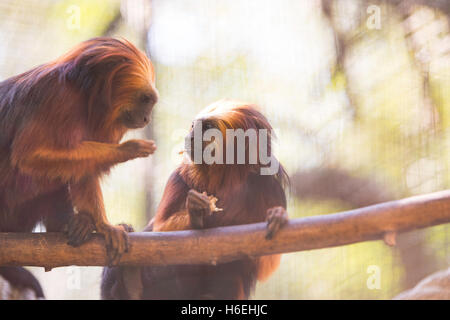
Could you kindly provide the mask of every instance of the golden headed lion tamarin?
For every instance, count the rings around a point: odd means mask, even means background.
[[[240,165],[235,161],[231,163],[195,163],[194,158],[195,148],[205,151],[212,142],[218,145],[216,141],[202,143],[195,147],[194,135],[199,126],[205,131],[211,129],[216,130],[227,143],[214,151],[225,155],[231,151],[224,146],[229,142],[226,130],[266,130],[270,133],[272,129],[268,121],[253,105],[229,101],[219,101],[205,109],[194,121],[190,132],[187,137],[187,153],[191,160],[181,165],[173,172],[168,181],[155,216],[144,231],[165,231],[210,228],[268,221],[266,238],[270,239],[287,222],[286,200],[284,188],[288,181],[287,173],[280,164],[273,174],[265,175],[261,174],[261,170],[264,166],[258,157],[256,163],[246,162]],[[257,280],[267,279],[280,263],[280,254],[255,258],[251,258],[215,265],[190,265],[152,266],[140,268],[128,267],[104,268],[101,294],[104,299],[247,299],[254,288]],[[264,146],[271,154],[271,141],[270,136]],[[249,138],[243,147],[247,151],[251,149]],[[251,155],[246,152],[244,159],[249,160]],[[235,151],[232,160],[236,160],[237,155]]]
[[[110,225],[106,217],[99,180],[115,164],[140,157],[146,157],[155,151],[154,141],[135,140],[119,143],[124,134],[130,129],[141,128],[149,123],[151,110],[159,97],[154,85],[154,70],[148,58],[129,41],[109,38],[96,38],[81,43],[66,54],[55,60],[8,79],[0,83],[0,232],[30,232],[41,219],[49,231],[61,231],[64,225],[68,224],[67,232],[70,244],[78,245],[84,242],[94,230],[104,235],[112,263],[127,249],[127,235],[122,227]]]

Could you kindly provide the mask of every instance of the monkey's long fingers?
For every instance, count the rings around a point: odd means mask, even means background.
[[[117,238],[113,237],[112,240],[113,246],[112,244],[111,256],[110,261],[111,265],[117,265],[121,258],[122,254],[128,251],[128,241],[126,240],[127,241],[119,240],[118,242]]]
[[[128,235],[124,228],[120,226],[114,227],[115,226],[110,226],[109,230],[104,233],[108,255],[109,261],[109,265],[114,265],[118,263],[122,254],[128,251],[129,247],[128,242]]]
[[[149,143],[150,151],[149,149],[150,153],[151,154],[152,154],[157,150],[157,146],[155,142],[156,141],[151,140],[149,141],[150,145]]]
[[[208,198],[207,198],[189,197],[188,200],[189,201],[191,205],[203,208],[203,207],[206,208],[210,206],[210,202]]]
[[[68,244],[74,246],[78,246],[82,244],[87,241],[90,237],[95,228],[93,221],[90,215],[85,213],[79,213],[72,217],[67,226],[65,232],[68,238]]]
[[[74,223],[75,222],[70,222],[69,225],[67,232],[67,235],[69,239],[69,242],[73,240],[77,233],[77,229],[79,225]]]
[[[80,235],[81,242],[83,243],[89,240],[92,236],[94,229],[94,227],[90,225],[85,225],[82,229]]]
[[[280,222],[275,220],[270,223],[269,222],[267,226],[265,238],[269,240],[272,239],[276,232],[280,229],[281,225],[282,224],[278,223]]]
[[[188,211],[193,210],[199,210],[201,209],[210,210],[210,201],[209,197],[204,194],[198,193],[198,192],[194,190],[190,190],[188,193],[186,201],[186,206],[188,210]]]
[[[128,233],[135,232],[134,227],[130,224],[122,223],[118,225],[122,227],[123,227],[126,232]]]
[[[288,216],[286,210],[282,207],[276,207],[269,209],[267,212],[267,226],[265,239],[272,239],[275,234],[288,222]]]
[[[151,140],[152,141],[145,141],[142,144],[138,154],[140,158],[141,157],[146,157],[152,154],[156,151],[157,148],[155,142]]]
[[[78,230],[76,235],[72,237],[72,239],[67,243],[70,245],[77,247],[81,245],[90,239],[92,235],[92,229],[88,226],[80,226],[80,229]]]
[[[193,189],[192,189],[188,191],[188,193],[187,198],[193,201],[195,201],[199,203],[209,203],[209,198],[205,192],[204,193],[200,193]]]
[[[113,238],[110,233],[106,234],[105,235],[105,240],[107,253],[108,259],[108,266],[113,266],[116,262],[118,253],[116,248],[114,247],[113,242]]]
[[[83,226],[83,224],[77,224],[69,230],[68,236],[69,238],[68,244],[76,247],[82,244],[81,234]]]
[[[118,148],[123,152],[124,156],[124,161],[133,159],[141,157],[148,157],[149,155],[154,153],[156,149],[156,145],[154,141],[151,141],[135,139],[136,140],[130,140],[123,143]]]
[[[110,233],[104,233],[105,243],[106,251],[108,260],[107,262],[108,266],[112,266],[112,249],[113,251],[112,244],[112,240],[110,235],[108,234]]]

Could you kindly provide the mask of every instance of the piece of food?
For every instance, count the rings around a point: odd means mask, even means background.
[[[224,211],[223,210],[223,208],[220,208],[216,207],[216,204],[218,200],[218,198],[212,195],[209,195],[209,197],[206,192],[203,192],[204,195],[208,196],[210,202],[210,205],[211,213],[218,212]]]

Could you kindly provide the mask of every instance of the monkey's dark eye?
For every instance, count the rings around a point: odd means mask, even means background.
[[[204,129],[207,130],[215,128],[213,127],[215,126],[211,123],[205,123]]]
[[[140,97],[140,102],[144,104],[148,104],[149,103],[153,100],[152,95],[148,94],[142,94]]]
[[[213,124],[209,122],[205,122],[203,125],[203,129],[206,130],[214,128]]]

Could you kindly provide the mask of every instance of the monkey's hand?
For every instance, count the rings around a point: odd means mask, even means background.
[[[121,223],[120,222],[119,226],[122,226],[127,233],[130,233],[135,232],[134,228],[131,224]]]
[[[286,211],[283,207],[279,206],[278,207],[274,207],[267,210],[267,217],[266,219],[267,223],[266,234],[265,238],[268,239],[272,239],[275,234],[288,222],[288,216]]]
[[[69,221],[64,230],[68,238],[68,244],[75,247],[79,246],[87,241],[91,238],[92,234],[95,230],[95,226],[94,221],[91,215],[83,212],[80,212],[71,217]]]
[[[114,265],[118,263],[123,253],[128,252],[129,246],[127,230],[124,226],[120,225],[119,226],[115,226],[105,223],[103,223],[97,226],[97,232],[103,234],[105,238],[106,247],[108,256],[108,265],[110,266]]]
[[[123,143],[119,145],[119,150],[123,153],[124,161],[132,160],[133,159],[143,157],[148,157],[149,155],[154,153],[156,149],[156,145],[154,141],[150,140],[149,141],[145,140],[130,140]]]
[[[192,189],[188,193],[186,201],[186,207],[188,211],[190,218],[190,224],[193,229],[199,229],[203,228],[204,224],[204,217],[211,214],[211,210],[210,199],[205,193],[200,193]]]

